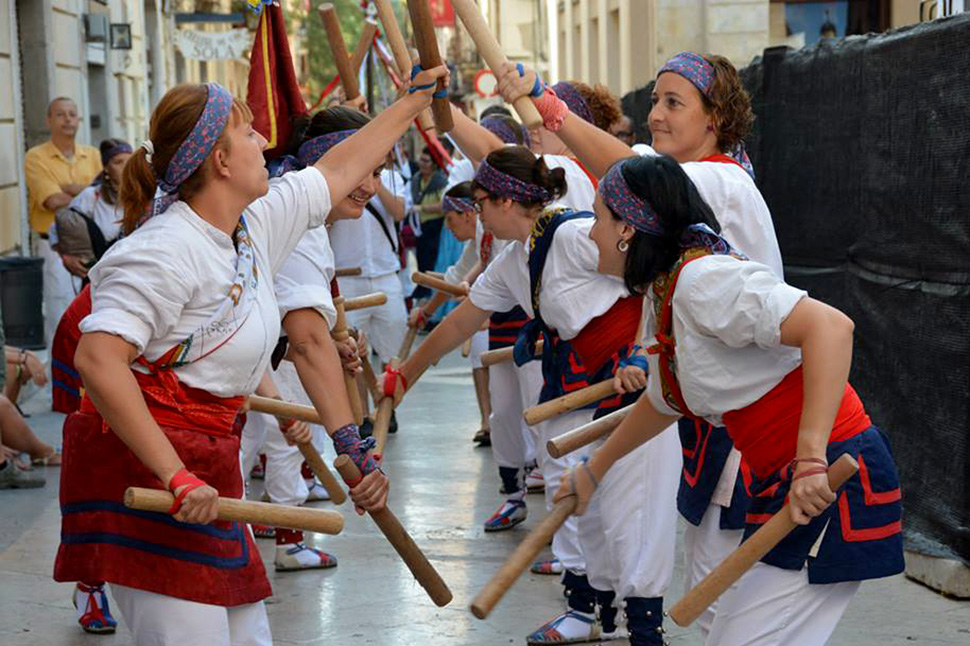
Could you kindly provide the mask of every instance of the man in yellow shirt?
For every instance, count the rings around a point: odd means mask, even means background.
[[[61,258],[51,247],[48,240],[49,230],[54,220],[54,212],[70,204],[71,200],[94,180],[102,168],[99,150],[92,147],[75,144],[75,139],[80,121],[77,105],[70,98],[57,97],[48,105],[47,122],[51,135],[50,140],[28,150],[25,156],[26,179],[28,194],[30,227],[33,233],[32,240],[33,254],[44,258],[45,341],[49,347],[59,319],[75,295],[70,275],[83,275],[87,271],[78,259],[71,257]]]

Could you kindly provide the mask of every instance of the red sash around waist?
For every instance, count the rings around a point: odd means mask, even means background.
[[[747,407],[723,414],[723,421],[733,442],[755,474],[760,478],[766,477],[782,468],[796,456],[798,434],[804,399],[803,370],[800,366],[791,372],[769,392]],[[856,391],[847,382],[839,410],[828,443],[842,441],[860,433],[871,426],[871,422]]]
[[[638,328],[642,316],[643,296],[632,296],[618,299],[614,305],[604,314],[591,320],[570,343],[580,358],[583,366],[589,375],[593,375],[617,351],[636,340]]]
[[[173,370],[163,369],[150,374],[132,370],[152,416],[159,425],[217,435],[230,435],[239,433],[236,420],[244,402],[244,396],[221,398],[206,391],[188,386],[179,382]],[[86,393],[81,402],[80,411],[84,413],[100,414]]]

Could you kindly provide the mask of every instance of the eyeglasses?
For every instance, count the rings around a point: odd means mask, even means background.
[[[484,196],[473,200],[473,207],[475,212],[480,215],[482,212],[482,204],[489,196]]]

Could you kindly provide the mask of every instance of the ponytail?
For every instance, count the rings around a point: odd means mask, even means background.
[[[143,147],[139,147],[132,155],[124,167],[119,194],[121,204],[124,210],[124,215],[122,223],[122,233],[127,236],[133,232],[144,215],[148,212],[156,193],[157,184],[153,169],[147,159],[147,152]]]
[[[550,169],[546,164],[542,156],[536,157],[532,168],[532,183],[545,189],[553,196],[553,201],[558,200],[566,194],[568,188],[564,169],[560,168]]]

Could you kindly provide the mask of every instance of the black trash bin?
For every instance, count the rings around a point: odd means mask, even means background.
[[[45,348],[43,310],[43,259],[39,257],[2,257],[0,261],[0,304],[7,345],[34,350]]]

